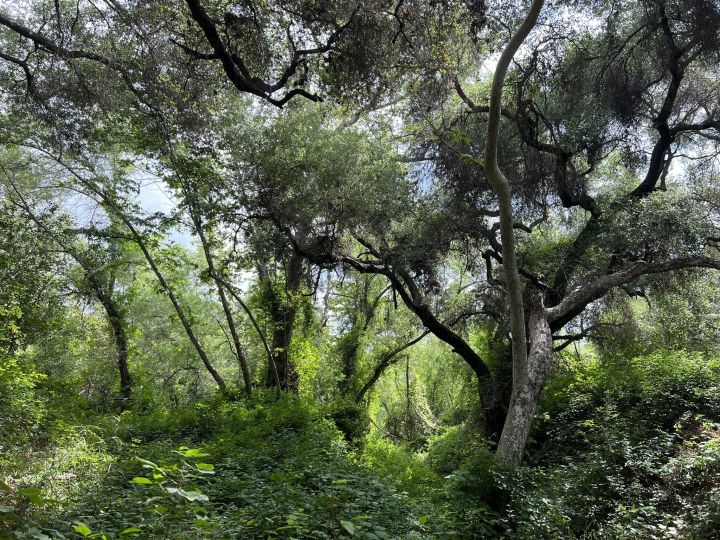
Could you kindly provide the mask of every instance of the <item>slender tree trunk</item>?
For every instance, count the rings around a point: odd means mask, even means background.
[[[354,380],[356,376],[361,346],[361,340],[374,320],[380,303],[384,295],[390,290],[389,286],[385,288],[371,300],[369,295],[374,276],[363,276],[362,294],[356,296],[356,302],[352,308],[351,329],[343,335],[339,343],[339,347],[341,351],[343,378],[340,382],[340,390],[342,395],[347,396],[354,390]]]
[[[223,309],[233,342],[235,354],[237,358],[241,372],[246,392],[248,396],[252,396],[252,377],[249,368],[237,331],[231,308],[225,293],[224,287],[217,274],[215,267],[211,249],[203,228],[202,220],[196,209],[191,209],[194,224],[201,243],[209,273],[215,284],[221,304]]]
[[[352,389],[353,380],[356,375],[360,345],[360,339],[362,334],[361,329],[357,321],[354,321],[351,328],[341,339],[342,378],[339,384],[341,395],[347,395]]]
[[[123,317],[113,297],[114,287],[112,279],[109,286],[104,286],[97,274],[97,270],[89,260],[68,243],[64,242],[53,233],[35,214],[15,184],[12,184],[13,189],[20,200],[21,205],[32,221],[49,236],[54,237],[59,246],[74,259],[83,269],[86,273],[88,281],[95,297],[103,306],[112,329],[117,353],[117,361],[120,383],[120,391],[124,401],[123,407],[128,406],[132,392],[132,379],[129,371],[128,350],[128,342]]]
[[[129,370],[127,336],[125,330],[123,320],[113,307],[112,312],[106,307],[109,322],[112,328],[117,350],[117,363],[120,381],[120,391],[122,396],[126,403],[131,399],[132,385],[132,379]]]
[[[129,227],[135,239],[157,279],[170,300],[181,322],[181,323],[206,369],[217,385],[222,393],[227,393],[227,385],[222,377],[212,364],[207,354],[195,333],[183,309],[169,284],[168,284],[144,241],[135,228],[130,224]],[[126,220],[126,226],[129,224]]]
[[[223,394],[227,394],[227,387],[224,380],[214,367],[197,337],[183,309],[171,288],[165,279],[141,234],[135,227],[131,220],[117,202],[94,183],[80,175],[60,159],[55,159],[61,164],[88,189],[99,197],[106,211],[116,216],[130,232],[135,242],[141,250],[158,281],[170,300],[178,316],[185,331],[201,359],[203,364]]]
[[[490,99],[484,165],[485,174],[498,199],[503,262],[503,268],[510,312],[513,361],[513,389],[510,409],[507,416],[498,447],[498,457],[505,462],[514,463],[519,461],[525,442],[523,438],[524,423],[517,420],[518,415],[534,414],[535,406],[527,403],[532,393],[528,391],[530,384],[526,329],[522,287],[517,263],[511,188],[507,179],[499,169],[497,158],[497,152],[503,87],[508,67],[517,51],[535,25],[545,0],[534,0],[525,18],[510,40],[500,56],[493,79]],[[522,447],[517,451],[520,439],[522,439]]]
[[[111,209],[119,218],[131,233],[136,244],[139,246],[149,265],[172,304],[184,329],[206,369],[213,379],[222,393],[227,393],[227,385],[222,377],[212,364],[207,354],[195,333],[179,301],[163,275],[150,251],[140,233],[134,226],[127,216],[112,203],[110,203]]]
[[[131,398],[132,386],[132,380],[129,372],[128,351],[128,342],[123,318],[112,295],[112,290],[106,291],[103,287],[98,278],[89,272],[88,279],[96,297],[102,305],[106,313],[108,321],[112,329],[117,353],[117,363],[120,381],[120,389],[121,393],[126,405]]]

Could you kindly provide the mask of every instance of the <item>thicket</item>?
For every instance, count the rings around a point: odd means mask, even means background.
[[[68,409],[66,389],[54,389],[46,377],[21,375],[12,362],[2,373],[3,395],[3,445],[0,464],[3,535],[9,538],[137,537],[144,538],[612,538],[714,538],[720,524],[720,361],[706,354],[662,351],[635,357],[598,358],[589,348],[582,355],[566,354],[551,379],[534,426],[526,465],[511,470],[496,461],[473,419],[435,426],[421,440],[387,436],[385,425],[370,425],[365,411],[352,403],[287,396],[277,400],[272,390],[230,402],[220,396],[181,406],[132,409],[113,415],[87,399],[74,399],[75,408]]]

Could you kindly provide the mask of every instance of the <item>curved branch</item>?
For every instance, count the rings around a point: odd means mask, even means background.
[[[15,20],[0,13],[0,25],[4,26],[24,37],[33,41],[36,45],[67,59],[88,59],[102,64],[117,70],[124,71],[122,64],[112,58],[89,51],[78,49],[67,49],[55,43],[50,39],[28,28]]]
[[[601,298],[612,289],[626,284],[643,275],[661,273],[676,270],[694,268],[703,268],[720,269],[720,260],[704,256],[698,256],[679,259],[673,259],[656,263],[644,262],[638,262],[622,270],[600,277],[594,281],[578,287],[572,291],[557,305],[547,309],[548,316],[551,326],[554,330],[563,326],[582,311],[590,303]]]
[[[397,355],[419,342],[431,332],[427,330],[418,336],[410,341],[394,349],[382,357],[382,358],[378,363],[371,377],[361,389],[355,397],[354,401],[359,404],[364,398],[367,393],[379,379],[385,370],[393,364],[393,360]]]
[[[499,169],[497,156],[503,87],[509,65],[519,48],[535,25],[544,4],[544,0],[533,0],[527,15],[511,38],[501,55],[497,65],[493,79],[490,98],[484,162],[485,174],[498,199],[500,214],[500,227],[502,246],[503,268],[510,310],[513,356],[513,384],[522,384],[528,378],[527,343],[522,287],[517,263],[512,206],[512,195],[508,180]]]

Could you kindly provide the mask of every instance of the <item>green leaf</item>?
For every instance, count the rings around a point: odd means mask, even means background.
[[[354,536],[356,531],[354,523],[350,521],[340,520],[340,523],[345,530],[352,536]]]
[[[206,463],[197,463],[196,466],[200,471],[214,471],[214,465]]]
[[[142,463],[145,468],[160,469],[160,467],[156,464],[155,463],[145,459],[136,456],[135,459],[141,463]]]
[[[15,508],[14,506],[3,505],[0,505],[0,513],[7,513],[12,512],[16,509]]]
[[[35,527],[31,527],[26,531],[26,535],[36,540],[53,540],[49,536],[43,533],[39,528]]]
[[[120,532],[120,535],[125,535],[136,534],[142,532],[140,528],[136,527],[129,527]]]
[[[205,453],[198,449],[188,449],[183,452],[181,452],[182,455],[186,457],[191,458],[195,457],[197,458],[202,457],[206,457],[210,454]]]
[[[210,499],[200,491],[194,490],[186,491],[181,488],[169,487],[165,487],[165,491],[170,494],[176,494],[190,501],[199,501],[204,502]]]
[[[28,488],[23,488],[19,490],[21,494],[27,498],[30,503],[35,504],[42,504],[43,500],[41,493],[42,493],[40,488],[32,487],[26,487]]]
[[[137,484],[143,485],[152,484],[151,480],[145,477],[134,477],[131,481],[132,483]]]
[[[183,497],[189,501],[194,501],[205,502],[209,501],[208,496],[199,491],[186,491],[182,489],[178,490],[178,494]]]
[[[168,508],[166,505],[158,504],[153,507],[153,511],[159,514],[164,514],[168,512]]]
[[[92,532],[90,528],[85,524],[81,522],[78,522],[74,527],[74,531],[85,537],[89,536]]]

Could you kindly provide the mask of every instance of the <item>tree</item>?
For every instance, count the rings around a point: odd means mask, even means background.
[[[120,393],[124,401],[123,406],[127,406],[131,398],[132,388],[132,380],[129,369],[128,340],[124,312],[115,290],[114,266],[118,264],[118,250],[115,244],[118,239],[113,237],[112,231],[92,230],[83,231],[96,241],[83,247],[81,239],[71,237],[72,231],[58,229],[57,218],[51,212],[49,216],[40,216],[33,208],[12,178],[7,178],[14,193],[8,198],[25,213],[28,220],[35,224],[39,231],[58,245],[61,250],[77,262],[83,270],[83,280],[92,297],[102,305],[113,334],[117,355],[117,364],[120,386]],[[109,239],[109,249],[96,240],[102,238]]]
[[[381,3],[329,3],[320,10],[303,3],[234,3],[228,7],[192,0],[168,4],[167,12],[149,13],[133,5],[113,3],[104,18],[91,9],[77,9],[78,26],[63,11],[32,1],[21,22],[2,14],[4,82],[15,126],[30,118],[43,136],[38,149],[87,165],[112,147],[163,162],[205,250],[206,263],[231,329],[235,325],[227,297],[239,294],[224,264],[215,265],[224,240],[253,246],[233,251],[234,268],[259,268],[272,326],[267,340],[253,318],[278,387],[294,388],[290,350],[299,295],[308,276],[330,269],[374,277],[436,337],[452,348],[476,375],[488,436],[498,440],[498,456],[507,463],[520,462],[556,340],[563,346],[591,335],[604,302],[613,291],[643,289],[657,274],[717,266],[717,197],[701,186],[698,162],[716,159],[719,124],[715,70],[719,57],[720,5],[710,0],[635,1],[544,6],[543,2],[399,2],[390,10]],[[118,216],[145,254],[161,285],[164,280],[147,242],[158,223],[129,214],[110,185],[74,177]],[[469,323],[497,328],[502,351],[508,343],[512,352],[500,367],[469,343]],[[210,363],[170,287],[163,286],[204,363]],[[345,380],[352,378],[354,337],[349,333]],[[484,77],[481,64],[499,54],[493,79]],[[512,370],[512,392],[507,396],[503,374]],[[242,368],[239,336],[230,336]],[[99,96],[100,81],[113,90]],[[319,105],[326,96],[338,102]]]

